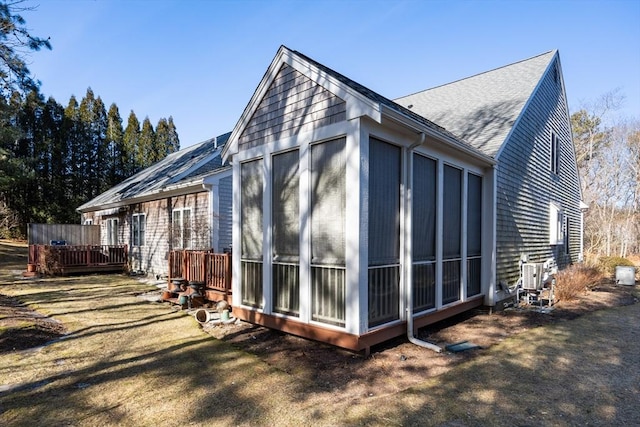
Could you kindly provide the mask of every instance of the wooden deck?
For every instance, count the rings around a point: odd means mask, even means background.
[[[29,245],[28,269],[43,274],[61,275],[86,272],[108,272],[125,271],[128,261],[127,245]]]
[[[221,254],[210,251],[182,250],[172,250],[169,255],[169,283],[175,278],[185,279],[188,282],[202,282],[204,285],[204,298],[209,301],[214,301],[225,300],[231,303],[231,254]]]

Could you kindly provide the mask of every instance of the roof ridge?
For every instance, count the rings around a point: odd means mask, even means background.
[[[445,83],[405,95],[399,97],[394,99],[393,101],[412,96],[432,90],[443,87],[451,85],[462,81],[471,79],[483,75],[491,73],[506,68],[522,63],[527,62],[542,56],[557,52],[557,49],[552,49],[552,50],[541,53],[525,59],[520,60],[488,70],[481,72]]]

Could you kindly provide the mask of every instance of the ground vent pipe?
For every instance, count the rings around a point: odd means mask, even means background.
[[[407,274],[405,282],[407,286],[406,292],[407,298],[407,306],[406,310],[407,316],[407,337],[410,342],[415,345],[432,350],[438,353],[442,352],[442,348],[436,345],[419,339],[414,336],[413,317],[413,303],[412,280],[412,274]],[[410,209],[411,205],[410,200],[412,192],[412,185],[409,184],[409,180],[413,178],[413,165],[412,156],[414,149],[423,144],[425,140],[425,133],[421,132],[416,142],[411,145],[408,150],[408,160],[407,164],[410,165],[410,173],[406,180],[409,189],[406,193],[405,199],[406,215],[410,215]],[[409,229],[406,235],[410,236],[411,229]],[[411,220],[406,222],[411,225]],[[410,238],[406,240],[410,242]]]

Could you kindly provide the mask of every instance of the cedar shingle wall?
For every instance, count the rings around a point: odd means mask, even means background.
[[[169,229],[168,199],[160,199],[131,206],[129,218],[131,222],[131,215],[138,213],[146,213],[145,238],[145,245],[138,247],[130,246],[131,262],[132,269],[145,271],[150,274],[163,274],[167,270],[166,260],[168,255],[170,234]],[[131,226],[129,221],[127,225],[129,231]],[[131,239],[128,244],[131,245]]]
[[[346,120],[346,102],[328,91],[297,71],[284,64],[269,88],[256,111],[239,139],[239,146],[241,150],[257,146],[306,131],[330,124]]]
[[[521,254],[529,254],[531,262],[542,262],[553,255],[561,268],[578,260],[579,249],[580,193],[569,124],[564,94],[554,72],[550,70],[542,83],[500,155],[497,178],[497,281],[512,284],[519,278],[519,261]],[[559,203],[570,219],[570,256],[564,255],[564,245],[549,246],[549,206],[552,201]],[[550,172],[550,143],[552,130],[560,137],[560,169],[558,177]]]
[[[209,217],[209,192],[200,192],[172,198],[172,209],[187,208],[191,208],[192,238],[191,249],[211,249],[211,223]]]
[[[150,274],[156,274],[163,275],[167,274],[167,264],[168,254],[171,248],[171,227],[172,209],[179,208],[191,208],[192,222],[192,235],[193,247],[199,249],[209,249],[211,232],[209,218],[209,193],[205,191],[166,199],[162,199],[129,206],[128,212],[115,215],[100,216],[93,212],[83,214],[83,219],[92,218],[95,224],[100,226],[102,245],[107,243],[107,218],[118,218],[119,223],[118,234],[119,243],[129,245],[131,266],[132,270],[142,270]],[[131,218],[134,213],[146,213],[145,245],[141,247],[133,247],[131,237]],[[229,193],[231,191],[229,182]]]

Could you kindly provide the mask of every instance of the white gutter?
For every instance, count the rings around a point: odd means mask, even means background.
[[[414,336],[413,319],[413,287],[412,274],[407,274],[405,279],[407,302],[406,308],[407,318],[407,338],[412,344],[438,352],[442,352],[442,348],[436,345],[419,339]],[[409,172],[407,180],[407,185],[408,191],[405,192],[405,209],[407,217],[411,217],[410,209],[411,205],[411,196],[412,186],[408,183],[413,176],[413,165],[412,156],[413,150],[425,142],[425,133],[420,131],[419,139],[408,148],[408,158]],[[407,235],[408,249],[411,250],[411,225],[406,230]],[[411,271],[413,266],[409,263],[408,268],[404,271]],[[411,220],[405,224],[411,224]]]
[[[494,165],[497,163],[495,159],[468,145],[445,133],[438,131],[427,126],[404,114],[382,104],[384,114],[389,118],[407,126],[418,132],[428,135],[464,153],[489,165]]]

